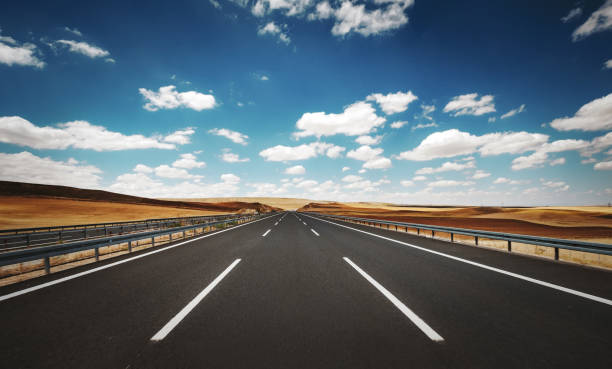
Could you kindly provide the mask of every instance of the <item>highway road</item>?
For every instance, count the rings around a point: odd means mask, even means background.
[[[13,368],[612,368],[612,272],[519,256],[400,233],[287,212],[190,240],[166,245],[9,286],[0,288],[0,368]]]

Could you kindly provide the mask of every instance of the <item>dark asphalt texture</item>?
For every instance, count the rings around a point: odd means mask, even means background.
[[[7,368],[612,368],[612,306],[590,300],[368,235],[301,214],[285,213],[1,302],[0,367]],[[338,223],[608,299],[612,299],[612,272],[531,258],[348,223]],[[443,342],[432,342],[421,330],[341,258],[348,257],[445,338]],[[162,341],[153,342],[149,339],[237,258],[242,260]],[[1,288],[1,295],[154,250],[148,250]]]

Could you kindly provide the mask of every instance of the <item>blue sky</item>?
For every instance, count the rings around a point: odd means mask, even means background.
[[[204,0],[150,3],[17,2],[2,8],[0,23],[0,179],[93,188],[150,197],[279,196],[330,200],[379,201],[412,204],[524,205],[606,204],[612,197],[612,0],[527,2],[374,0],[367,1],[273,0]]]

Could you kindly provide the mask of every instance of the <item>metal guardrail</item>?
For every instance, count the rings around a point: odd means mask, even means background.
[[[559,249],[563,249],[579,251],[598,254],[612,255],[612,245],[606,244],[564,239],[551,238],[534,236],[519,234],[506,233],[440,226],[412,223],[397,222],[375,219],[343,216],[323,214],[311,212],[304,212],[307,214],[334,219],[344,220],[373,226],[380,225],[382,228],[385,224],[389,230],[392,225],[397,231],[399,227],[405,228],[406,232],[410,229],[416,229],[419,236],[422,230],[430,231],[433,238],[436,232],[441,232],[450,234],[450,242],[454,242],[454,234],[470,236],[474,237],[475,244],[478,245],[479,238],[487,239],[502,240],[507,241],[507,248],[508,252],[512,252],[512,242],[518,243],[529,244],[554,248],[554,256],[555,260],[559,260]]]
[[[182,238],[188,238],[187,231],[194,231],[192,236],[198,235],[197,229],[202,229],[202,234],[206,228],[215,227],[231,223],[251,220],[262,217],[264,215],[248,215],[235,218],[222,220],[162,230],[115,236],[85,240],[58,245],[44,246],[28,249],[19,250],[0,254],[0,267],[4,266],[17,264],[31,261],[44,259],[44,266],[46,274],[51,273],[51,265],[50,258],[55,256],[73,253],[88,250],[95,250],[95,260],[99,261],[99,248],[128,243],[128,252],[132,252],[132,242],[151,239],[151,245],[155,247],[155,238],[163,236],[169,235],[169,242],[172,242],[172,235],[182,232]]]
[[[179,225],[184,225],[188,224],[193,225],[209,221],[213,221],[236,218],[240,216],[235,214],[221,215],[150,219],[137,221],[102,223],[48,227],[29,228],[5,230],[0,230],[0,251],[26,247],[45,245],[68,241],[72,241],[97,237],[106,237],[115,234],[120,234],[131,233],[146,230],[151,230],[167,228]]]

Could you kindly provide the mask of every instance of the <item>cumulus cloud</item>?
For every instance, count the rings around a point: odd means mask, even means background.
[[[352,150],[347,153],[347,157],[357,160],[366,162],[361,166],[365,169],[386,169],[391,167],[391,160],[385,157],[382,157],[383,149],[381,148],[372,148],[368,145],[364,145],[355,150]]]
[[[101,58],[109,56],[110,52],[94,45],[92,45],[82,41],[66,40],[61,39],[54,42],[54,45],[58,45],[62,46],[67,47],[70,52],[79,54],[84,55],[90,58]]]
[[[201,178],[203,176],[193,175],[191,174],[185,169],[173,167],[164,164],[159,166],[154,169],[155,175],[162,178],[183,179]]]
[[[423,181],[427,180],[427,177],[422,175],[418,175],[420,176],[414,176],[412,180],[415,181]]]
[[[579,6],[578,8],[571,9],[567,15],[561,18],[562,23],[566,23],[578,17],[582,14],[582,10]]]
[[[432,182],[431,182],[426,185],[431,188],[440,187],[448,187],[465,186],[469,186],[475,184],[475,182],[471,181],[467,181],[447,180],[440,180]]]
[[[391,128],[398,129],[409,123],[406,121],[396,121],[390,124]]]
[[[230,140],[235,143],[243,145],[247,145],[248,136],[239,132],[223,128],[219,129],[220,128],[215,128],[208,131],[211,134],[224,137]]]
[[[563,158],[558,158],[553,160],[549,162],[549,165],[552,166],[562,165],[566,163],[566,159],[562,157]]]
[[[612,170],[612,160],[608,161],[603,161],[595,164],[594,167],[595,170]]]
[[[133,149],[147,149],[151,148],[162,149],[175,149],[176,145],[188,142],[184,140],[179,140],[175,137],[181,136],[186,137],[194,132],[178,131],[183,133],[173,133],[165,137],[147,137],[139,134],[127,135],[117,132],[109,131],[105,127],[94,125],[86,121],[75,121],[57,124],[57,127],[45,126],[41,128],[18,116],[0,117],[0,142],[30,147],[36,149],[65,149],[69,148],[82,149],[88,149],[98,151],[113,151]],[[170,142],[165,141],[170,136]]]
[[[146,174],[153,173],[154,169],[150,167],[142,164],[138,164],[134,167],[133,171],[137,173],[144,173]]]
[[[480,179],[488,177],[492,174],[487,172],[486,172],[482,170],[477,170],[471,178],[474,179]]]
[[[513,116],[517,114],[522,113],[525,109],[525,104],[523,104],[519,107],[511,110],[501,116],[500,119],[505,119]]]
[[[233,163],[245,162],[249,162],[251,160],[248,158],[242,158],[237,154],[230,152],[230,150],[226,149],[221,156],[221,158],[224,162]]]
[[[515,180],[504,177],[499,177],[492,183],[497,184],[503,184],[518,185],[522,184],[527,183],[527,181]]]
[[[612,69],[612,59],[607,60],[604,64],[604,68],[607,69]]]
[[[366,101],[375,101],[378,103],[385,114],[389,115],[401,112],[406,111],[410,103],[418,99],[411,91],[405,92],[399,91],[395,93],[390,93],[386,95],[379,93],[372,94],[367,96]]]
[[[159,198],[200,198],[230,196],[237,194],[239,188],[237,184],[240,178],[224,175],[221,182],[213,183],[207,183],[199,182],[200,178],[190,179],[172,185],[164,183],[161,179],[154,179],[144,173],[128,173],[118,176],[108,189],[110,191],[132,195]]]
[[[272,35],[278,37],[279,41],[284,43],[287,45],[292,41],[284,29],[288,27],[285,25],[278,25],[273,22],[270,22],[265,25],[260,27],[257,33],[261,36],[268,35]]]
[[[192,128],[187,128],[185,129],[176,131],[171,134],[164,137],[162,141],[166,142],[182,145],[190,143],[190,136],[194,134],[195,130]]]
[[[308,20],[334,19],[334,25],[331,31],[333,35],[342,37],[352,32],[360,34],[364,36],[378,35],[393,30],[397,29],[406,24],[409,20],[405,13],[406,9],[414,4],[414,0],[400,0],[376,1],[374,2],[378,7],[374,9],[366,9],[365,4],[356,4],[348,0],[340,1],[340,6],[335,8],[330,5],[327,1],[322,2],[317,5],[315,11],[308,15]]]
[[[172,166],[176,168],[192,169],[195,168],[202,168],[206,166],[206,163],[198,161],[195,155],[190,153],[181,154],[179,159],[173,162]]]
[[[363,180],[363,178],[359,176],[355,175],[348,175],[344,177],[343,176],[342,181],[351,183]]]
[[[421,168],[414,173],[418,175],[439,173],[449,171],[460,171],[465,169],[474,168],[476,162],[472,161],[462,163],[458,162],[447,162],[443,163],[440,167],[436,168],[429,167]]]
[[[572,37],[573,41],[577,41],[595,33],[607,30],[612,28],[612,0],[606,0],[604,4],[599,9],[592,13],[586,21],[573,32]]]
[[[305,174],[306,170],[305,169],[302,165],[297,165],[295,166],[289,167],[285,169],[284,173],[286,174],[293,175],[301,175]]]
[[[261,17],[273,11],[282,11],[287,16],[296,16],[304,13],[307,8],[311,6],[314,1],[312,0],[257,0],[253,5],[251,9],[252,14],[258,17]]]
[[[404,180],[400,181],[400,184],[405,187],[407,187],[414,186],[414,182],[410,180]]]
[[[454,113],[453,116],[470,115],[478,116],[489,113],[495,112],[494,95],[483,95],[478,99],[478,93],[471,93],[469,94],[461,95],[453,97],[445,107],[443,110],[448,113]]]
[[[0,153],[0,180],[44,184],[74,186],[81,188],[98,188],[102,171],[94,166],[82,163],[74,159],[70,159],[66,161],[57,161],[47,157],[40,157],[26,151],[13,154],[4,153]]]
[[[374,137],[366,135],[363,135],[354,140],[361,145],[376,145],[380,143],[382,139],[382,136],[380,135]]]
[[[538,148],[548,140],[548,136],[542,134],[523,132],[515,132],[493,133],[478,136],[455,129],[445,130],[447,131],[436,132],[431,134],[427,137],[414,149],[400,153],[397,158],[402,160],[425,161],[440,158],[444,158],[471,154],[478,151],[483,156],[499,155],[507,153],[512,154],[520,153]]]
[[[0,63],[10,66],[16,65],[23,66],[31,66],[39,69],[45,67],[45,62],[40,59],[40,52],[36,45],[29,43],[20,43],[10,36],[2,36],[0,33]]]
[[[225,183],[233,184],[237,184],[241,181],[240,177],[231,173],[226,173],[228,174],[223,174],[220,176],[221,180]]]
[[[346,166],[342,168],[342,172],[344,172],[350,170],[350,167]]]
[[[346,148],[323,142],[314,142],[309,144],[304,144],[297,146],[290,146],[278,145],[264,150],[259,153],[266,161],[289,161],[304,160],[316,157],[320,155],[327,155],[328,157],[335,158],[339,156],[339,153],[345,150]]]
[[[608,130],[612,129],[612,93],[594,100],[584,105],[577,111],[573,117],[568,117],[558,118],[549,123],[550,126],[559,131],[580,130],[585,131]]]
[[[215,108],[216,104],[215,97],[211,94],[204,94],[196,91],[178,92],[173,84],[159,88],[157,92],[143,88],[139,88],[139,92],[147,102],[143,107],[147,110],[152,111],[156,111],[160,109],[173,109],[181,107],[189,108],[198,111]]]
[[[360,101],[350,105],[345,108],[343,113],[337,114],[332,113],[328,114],[324,112],[306,113],[297,121],[296,126],[300,131],[294,133],[294,137],[301,137],[314,136],[318,137],[325,136],[330,136],[338,134],[343,134],[349,136],[356,136],[369,134],[385,123],[386,119],[382,117],[377,116],[374,108],[368,103]]]
[[[543,179],[540,180],[543,186],[553,189],[557,192],[566,191],[571,187],[563,181],[554,182],[552,181],[547,181]]]
[[[582,140],[567,139],[569,140],[558,140],[550,143],[546,143],[537,148],[532,154],[515,158],[512,162],[512,170],[518,170],[540,167],[549,161],[548,154],[551,153],[576,150],[585,150],[592,146],[592,143]]]

